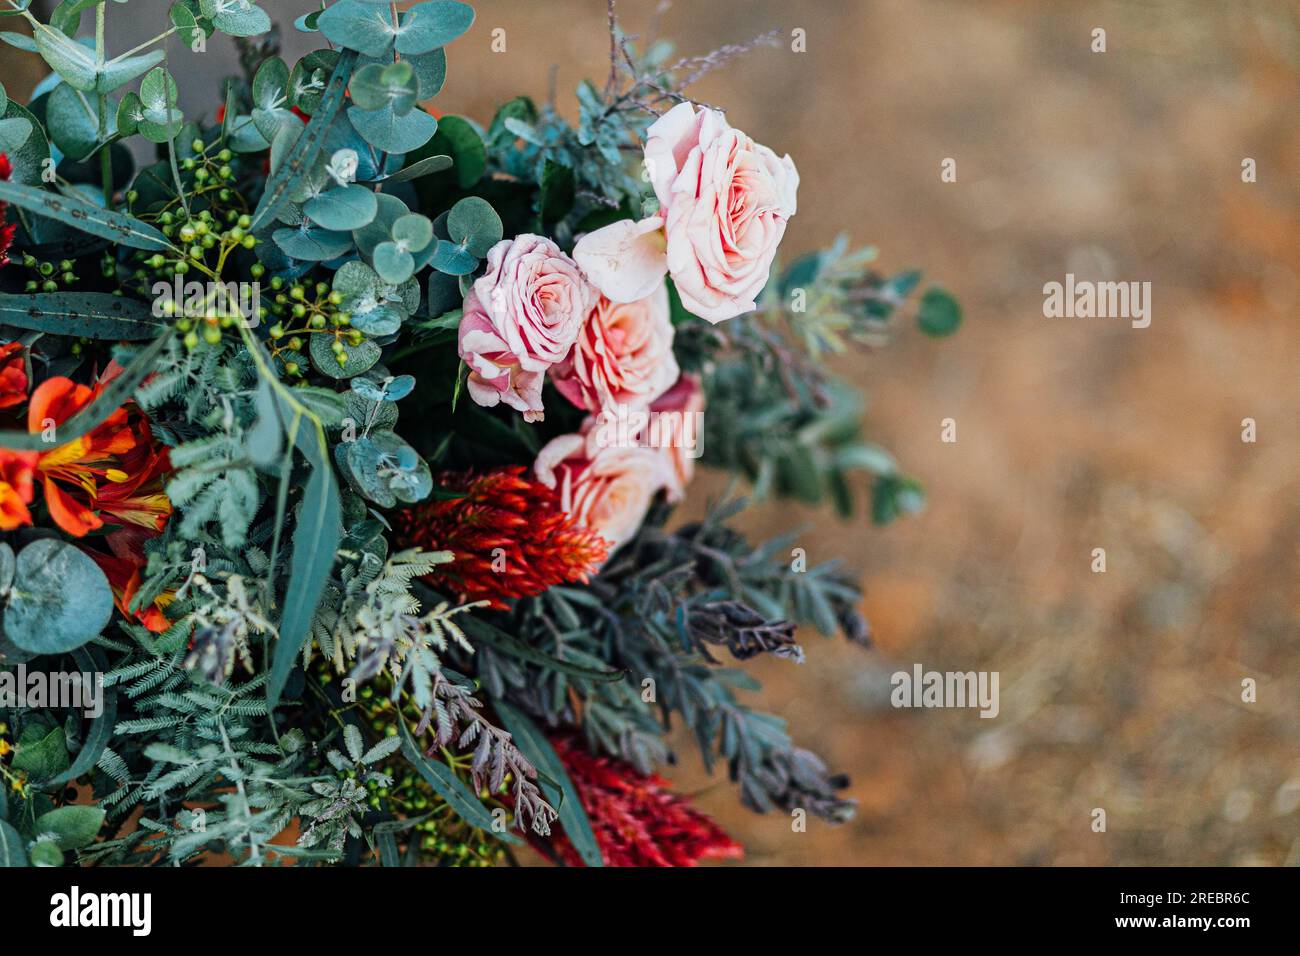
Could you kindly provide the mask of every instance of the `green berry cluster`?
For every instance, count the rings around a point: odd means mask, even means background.
[[[344,297],[337,291],[332,291],[328,283],[319,281],[314,283],[295,282],[287,283],[279,277],[272,277],[270,284],[273,293],[269,306],[263,306],[263,317],[273,319],[274,323],[269,330],[273,356],[279,360],[285,373],[291,377],[303,374],[302,352],[307,335],[323,335],[332,336],[331,349],[340,367],[347,364],[346,346],[358,346],[365,337],[360,330],[351,327],[351,314],[340,308]]]
[[[70,288],[78,281],[79,277],[75,271],[76,265],[72,260],[64,259],[57,262],[39,260],[31,254],[24,254],[21,261],[23,266],[33,272],[34,276],[25,283],[25,291],[50,293]]]

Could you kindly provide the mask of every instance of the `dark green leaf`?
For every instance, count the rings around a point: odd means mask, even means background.
[[[59,293],[0,294],[0,324],[33,331],[96,339],[129,341],[151,339],[158,335],[161,325],[148,304],[107,293],[81,292]]]
[[[493,705],[518,747],[540,772],[559,784],[560,792],[556,792],[555,787],[543,778],[541,785],[551,804],[558,807],[559,820],[572,844],[586,865],[590,867],[604,867],[604,861],[587,816],[576,791],[564,768],[563,764],[545,736],[525,714],[503,701],[494,701]]]

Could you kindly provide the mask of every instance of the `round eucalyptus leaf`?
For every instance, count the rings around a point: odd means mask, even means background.
[[[454,276],[467,276],[477,268],[479,260],[460,245],[446,240],[439,240],[436,246],[435,253],[431,261],[432,266],[440,272]]]
[[[380,305],[363,312],[351,312],[351,326],[369,335],[376,337],[381,337],[398,332],[405,315],[388,305]]]
[[[339,357],[331,349],[336,337],[328,334],[312,334],[310,338],[309,353],[314,367],[328,377],[336,379],[346,379],[364,373],[374,366],[381,356],[381,348],[370,339],[363,339],[359,344],[354,346],[344,341],[342,356],[345,360],[343,364],[339,364]]]
[[[413,256],[392,241],[379,244],[374,251],[373,262],[375,270],[382,279],[394,285],[402,283],[411,278],[415,265]]]
[[[402,116],[389,109],[367,111],[353,105],[347,112],[347,116],[358,133],[370,144],[380,150],[390,153],[405,153],[420,148],[433,137],[438,128],[438,121],[421,109],[414,109]]]
[[[381,15],[370,5],[354,0],[341,0],[322,12],[316,20],[316,27],[332,43],[345,48],[355,50],[368,57],[381,57],[391,50],[394,39],[394,27],[386,16]]]
[[[323,49],[306,54],[294,67],[289,80],[289,105],[295,107],[312,116],[317,109],[340,54],[337,50]]]
[[[474,10],[469,5],[451,0],[429,0],[413,7],[401,16],[395,44],[398,53],[405,55],[428,53],[449,43],[465,33],[474,22]]]
[[[476,196],[469,196],[458,201],[450,212],[447,221],[447,227],[451,240],[461,245],[471,254],[478,258],[484,258],[493,246],[503,238],[503,224],[498,214],[486,200]]]
[[[101,138],[98,120],[92,100],[65,83],[61,83],[51,91],[46,106],[46,124],[55,146],[74,162],[84,160],[95,150]]]
[[[412,213],[401,217],[393,223],[391,232],[393,240],[406,250],[412,252],[416,252],[425,248],[433,240],[433,231],[432,222],[426,217],[417,213]]]
[[[353,232],[353,238],[359,252],[366,257],[371,257],[379,244],[390,239],[392,226],[398,218],[411,212],[401,199],[387,193],[377,193],[378,207],[374,219],[366,226]]]
[[[286,254],[295,259],[306,261],[324,261],[335,258],[348,252],[352,247],[351,236],[345,232],[338,232],[315,227],[305,222],[302,227],[277,229],[272,235],[274,242]]]
[[[7,592],[13,582],[16,558],[13,549],[8,543],[0,542],[0,596]]]
[[[14,575],[3,617],[5,635],[21,648],[40,654],[64,653],[79,647],[99,634],[108,623],[113,607],[112,593],[105,575],[90,557],[75,546],[47,537],[31,543],[18,554],[15,562]]]
[[[330,189],[307,201],[303,207],[303,213],[310,219],[329,230],[356,230],[368,224],[375,218],[378,204],[375,193],[363,186],[351,185]]]
[[[446,80],[447,64],[445,50],[438,48],[426,54],[409,55],[403,59],[413,67],[417,81],[417,95],[419,100],[431,99],[441,92]]]
[[[231,36],[240,37],[256,36],[268,32],[271,28],[271,20],[266,12],[248,0],[200,0],[200,5],[203,15],[212,21],[216,28]]]

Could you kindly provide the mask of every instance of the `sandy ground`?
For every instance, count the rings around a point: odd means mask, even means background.
[[[698,53],[775,28],[806,30],[807,51],[762,50],[701,83],[695,95],[728,108],[732,123],[796,160],[802,176],[799,211],[786,238],[790,254],[828,243],[838,232],[880,247],[884,269],[920,266],[959,296],[967,313],[961,334],[939,343],[907,331],[888,350],[843,358],[838,367],[870,392],[869,432],[927,484],[928,511],[883,530],[780,504],[755,508],[747,520],[754,534],[774,533],[799,519],[811,561],[843,556],[862,576],[878,646],[873,654],[807,634],[808,664],[763,663],[763,704],[790,717],[799,738],[849,774],[862,811],[854,823],[793,833],[788,819],[743,812],[726,781],[706,779],[688,756],[676,780],[748,846],[748,864],[1201,864],[1300,863],[1299,684],[1300,392],[1298,388],[1300,7],[1277,0],[1119,3],[716,0],[678,3],[662,19],[683,53]],[[479,0],[476,28],[451,50],[449,80],[436,108],[488,118],[497,103],[522,91],[544,97],[550,64],[557,64],[562,103],[581,76],[605,76],[607,41],[602,0]],[[933,669],[998,671],[1001,714],[986,721],[972,711],[892,710],[888,675],[917,663]],[[1152,283],[1152,325],[1137,330],[1121,319],[1045,319],[1042,286],[1066,276]],[[654,4],[620,0],[629,31],[644,30]],[[693,509],[724,485],[708,474],[697,481]],[[306,5],[272,0],[266,7],[286,20]],[[7,62],[2,76],[14,96],[27,86]],[[942,419],[956,420],[957,442],[940,442]],[[943,159],[956,159],[957,182],[940,182]],[[1106,548],[1107,572],[1091,571],[1093,548]],[[1242,419],[1257,422],[1258,441],[1242,443]],[[1257,702],[1242,702],[1242,679],[1257,681]],[[1258,181],[1242,182],[1243,158],[1256,160]],[[1096,27],[1106,30],[1107,52],[1089,50]],[[506,53],[488,50],[496,28],[505,29]],[[1106,832],[1093,832],[1094,809],[1106,810]]]

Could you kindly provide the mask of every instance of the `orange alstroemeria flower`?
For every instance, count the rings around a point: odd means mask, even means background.
[[[34,496],[34,478],[39,456],[37,452],[17,452],[0,448],[0,531],[11,531],[21,526],[32,524],[32,517],[28,508]]]
[[[88,547],[82,549],[103,571],[113,592],[115,604],[124,617],[137,619],[151,632],[162,633],[172,624],[162,610],[174,599],[174,592],[166,592],[158,596],[149,606],[133,611],[130,606],[141,584],[141,572],[147,562],[143,552],[143,542],[154,536],[153,532],[136,527],[117,530],[104,538],[112,554]]]
[[[24,348],[20,342],[11,342],[0,345],[0,409],[13,407],[27,400],[28,382],[24,358]]]
[[[37,467],[50,517],[67,533],[79,538],[109,523],[161,532],[172,508],[162,486],[170,466],[166,449],[154,442],[147,420],[131,403],[114,411],[107,420],[86,435],[40,454]],[[92,402],[120,369],[111,366],[109,373],[91,388],[62,377],[48,378],[32,392],[28,412],[28,431],[38,434],[52,425],[56,429],[83,408]]]

